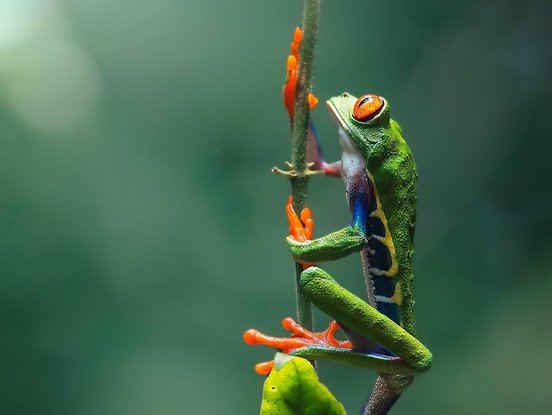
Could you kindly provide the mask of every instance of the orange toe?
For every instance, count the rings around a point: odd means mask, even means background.
[[[287,354],[291,353],[295,350],[305,347],[312,346],[339,348],[352,348],[350,341],[341,341],[335,338],[335,332],[339,329],[339,325],[333,320],[326,330],[320,333],[316,333],[306,329],[297,323],[291,318],[286,318],[281,322],[284,328],[292,332],[292,337],[280,338],[266,335],[254,329],[247,330],[243,336],[245,343],[252,345],[264,345],[276,348]],[[256,365],[255,370],[260,374],[269,374],[275,362],[263,362]]]
[[[286,208],[286,213],[290,226],[290,237],[298,242],[305,242],[311,240],[312,238],[314,222],[310,208],[303,209],[301,213],[301,218],[298,217],[293,207],[293,200],[290,195]]]
[[[258,363],[255,367],[255,370],[258,374],[263,375],[268,375],[271,371],[274,365],[274,360],[271,361]]]

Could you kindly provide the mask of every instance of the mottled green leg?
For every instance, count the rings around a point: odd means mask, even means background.
[[[360,229],[352,227],[347,227],[331,233],[321,238],[299,242],[290,237],[286,238],[290,251],[297,262],[309,264],[335,260],[361,250],[366,246],[367,242]]]
[[[343,349],[318,347],[307,347],[296,350],[293,354],[313,360],[330,360],[370,367],[378,372],[411,376],[428,370],[431,364],[432,354],[417,339],[380,312],[338,284],[329,274],[317,267],[310,267],[301,274],[301,284],[304,291],[314,304],[320,309],[350,329],[375,342],[398,356],[397,358],[373,354],[365,354]]]

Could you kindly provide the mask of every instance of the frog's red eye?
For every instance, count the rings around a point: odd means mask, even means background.
[[[383,98],[372,94],[360,96],[356,102],[353,108],[353,117],[356,121],[365,123],[368,122],[378,115],[384,106],[384,102]]]

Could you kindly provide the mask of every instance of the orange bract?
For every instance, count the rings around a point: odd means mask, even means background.
[[[287,60],[287,76],[283,91],[284,99],[284,104],[288,112],[291,122],[293,122],[294,110],[295,106],[296,88],[298,73],[298,67],[300,60],[299,53],[299,49],[302,38],[302,30],[298,26],[295,30],[290,50],[290,54]],[[309,107],[311,111],[317,104],[318,100],[314,95],[309,93],[308,97]]]
[[[296,27],[295,31],[294,32],[293,39],[291,45],[291,54],[295,56],[298,60],[299,53],[299,49],[302,38],[303,37],[302,30],[300,27]]]

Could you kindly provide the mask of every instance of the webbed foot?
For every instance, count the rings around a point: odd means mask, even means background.
[[[292,337],[286,338],[279,338],[266,335],[254,329],[247,330],[243,336],[245,342],[250,345],[257,345],[261,344],[279,349],[288,354],[303,347],[314,346],[333,348],[352,348],[352,344],[348,341],[343,341],[336,339],[335,332],[341,327],[333,320],[325,331],[317,333],[308,330],[297,323],[291,318],[285,318],[282,322],[282,326],[287,330],[292,332]],[[255,370],[260,374],[268,374],[272,369],[274,362],[263,362],[256,365]]]

